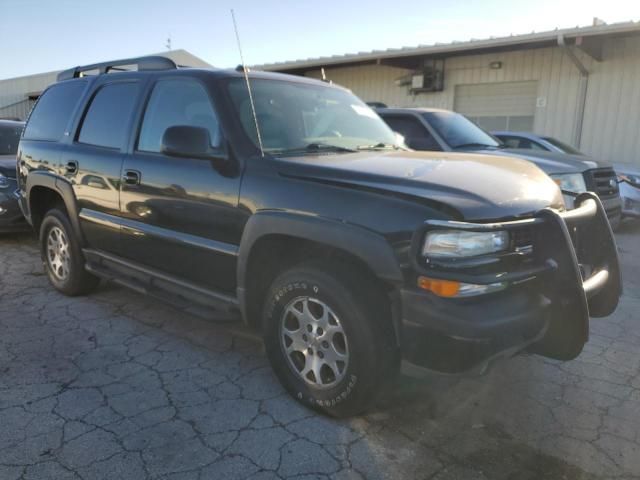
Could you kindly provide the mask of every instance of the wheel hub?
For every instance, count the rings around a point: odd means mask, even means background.
[[[47,255],[47,260],[49,268],[56,278],[63,281],[68,277],[69,273],[70,256],[69,251],[69,242],[65,233],[58,227],[53,227],[49,232],[47,239],[47,245],[46,249]]]
[[[281,322],[281,345],[290,365],[295,373],[307,383],[317,388],[328,388],[334,386],[344,378],[349,363],[349,353],[346,335],[339,319],[327,304],[317,299],[306,297],[296,297],[285,306]]]

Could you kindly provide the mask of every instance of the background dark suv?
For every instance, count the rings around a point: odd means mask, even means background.
[[[463,115],[452,111],[426,108],[381,108],[376,110],[393,130],[403,135],[408,146],[416,150],[488,153],[523,159],[533,162],[554,179],[566,193],[565,202],[567,208],[573,208],[574,199],[577,194],[587,191],[596,192],[600,197],[612,226],[617,227],[621,218],[621,201],[615,171],[610,164],[579,155],[530,149],[510,148],[483,130]]]

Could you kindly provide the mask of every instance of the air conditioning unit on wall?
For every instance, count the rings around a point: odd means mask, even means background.
[[[409,74],[396,79],[395,83],[399,86],[409,86],[409,90],[412,94],[431,92],[438,92],[444,90],[444,59],[431,59],[424,61],[423,67]]]

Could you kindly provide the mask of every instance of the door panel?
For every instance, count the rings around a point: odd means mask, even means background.
[[[122,165],[124,157],[122,151],[126,146],[129,135],[132,116],[140,91],[140,85],[135,81],[113,81],[99,86],[93,94],[74,139],[73,146],[66,150],[61,162],[61,169],[71,182],[77,199],[81,228],[90,247],[116,254],[120,253],[120,237],[119,216],[120,210],[119,191]]]
[[[113,253],[119,253],[119,234],[118,217],[120,213],[119,194],[120,179],[123,156],[119,151],[83,145],[75,145],[73,149],[65,151],[62,167],[66,177],[70,179],[77,199],[81,228],[89,245],[93,248],[104,250]],[[77,166],[77,173],[66,171],[67,164],[75,162]]]
[[[233,178],[223,177],[208,160],[175,158],[149,153],[136,153],[125,160],[124,171],[135,170],[140,172],[140,185],[121,184],[123,256],[149,266],[207,287],[230,291],[235,288],[236,255],[246,215],[239,212],[237,204],[240,182],[239,177]]]
[[[128,180],[121,184],[121,201],[123,256],[143,264],[205,287],[231,292],[236,288],[236,255],[246,215],[237,208],[241,175],[224,175],[208,160],[170,156],[161,153],[162,136],[168,127],[179,125],[203,127],[208,131],[212,148],[219,148],[222,142],[216,113],[206,88],[195,79],[180,77],[160,80],[153,86],[140,127],[140,133],[135,150],[125,159],[123,171]]]

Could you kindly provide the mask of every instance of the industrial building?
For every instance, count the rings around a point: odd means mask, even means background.
[[[324,75],[329,80],[349,88],[366,102],[381,102],[390,106],[444,108],[464,113],[487,130],[526,130],[556,137],[599,159],[615,162],[640,164],[640,21],[608,25],[595,20],[593,26],[558,30],[505,37],[334,56],[261,65],[254,68],[320,78]]]
[[[55,82],[59,71],[54,71],[7,79],[0,80],[0,119],[9,119],[24,120],[28,115],[33,105],[39,96],[46,87]],[[183,66],[207,68],[213,67],[203,60],[185,50],[179,49],[155,54],[172,59],[177,64]],[[69,65],[64,68],[72,67],[74,65]]]

